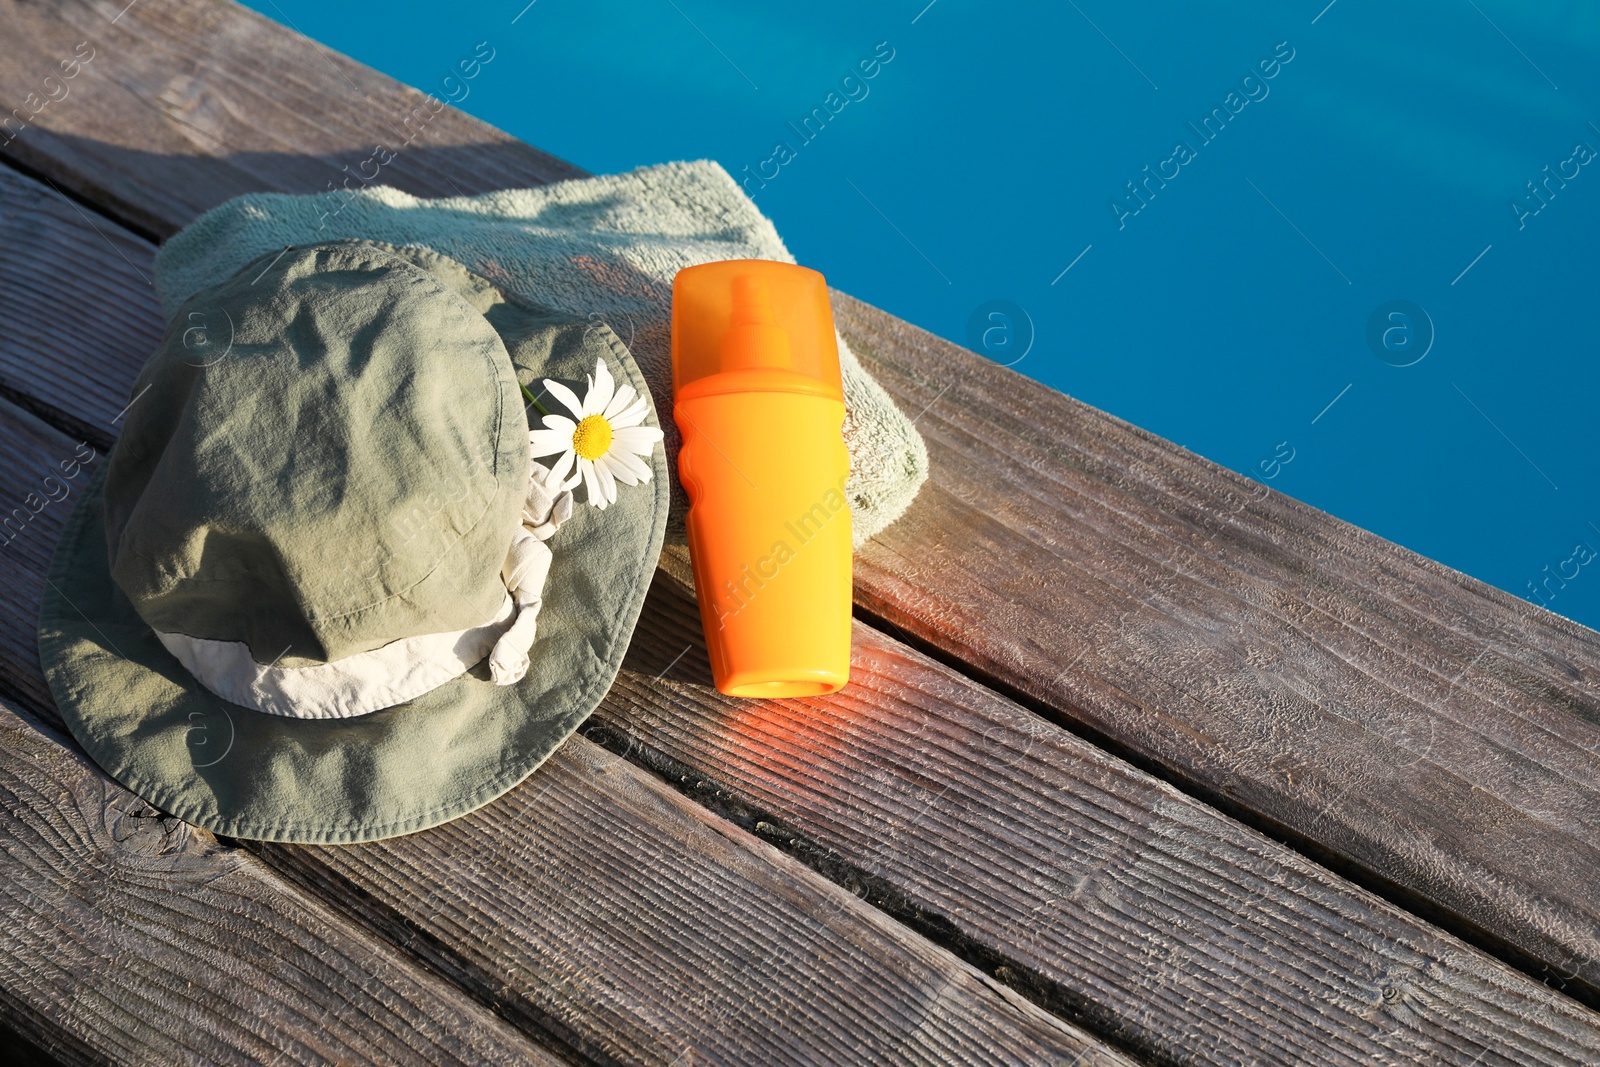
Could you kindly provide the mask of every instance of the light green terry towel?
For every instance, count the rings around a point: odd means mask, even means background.
[[[795,262],[773,226],[719,164],[703,160],[660,164],[622,173],[460,198],[424,199],[384,186],[307,195],[248,194],[213,208],[164,244],[156,258],[156,286],[168,317],[196,291],[231,277],[245,264],[275,249],[332,240],[358,238],[433,249],[534,302],[607,323],[628,345],[655,396],[671,469],[675,471],[679,438],[671,416],[670,303],[672,279],[684,267],[722,259],[757,258]],[[921,437],[840,337],[839,342],[847,415],[843,434],[852,458],[848,489],[857,546],[901,515],[927,476],[927,453]],[[688,502],[674,477],[671,533],[681,535]]]

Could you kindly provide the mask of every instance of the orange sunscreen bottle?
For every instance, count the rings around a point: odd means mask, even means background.
[[[850,459],[841,435],[845,413],[837,344],[825,280],[816,270],[765,260],[729,260],[685,268],[674,279],[672,310],[674,419],[684,438],[677,468],[690,500],[687,527],[696,587],[715,685],[724,694],[748,697],[795,697],[835,692],[848,682],[852,594],[852,521],[844,492]]]

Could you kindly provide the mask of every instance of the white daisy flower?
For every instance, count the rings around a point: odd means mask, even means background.
[[[586,488],[588,501],[602,510],[616,501],[616,482],[633,486],[651,480],[651,467],[647,460],[664,433],[658,428],[642,425],[649,403],[627,383],[617,386],[603,360],[598,360],[582,401],[566,386],[546,378],[543,386],[573,415],[547,414],[542,418],[545,429],[529,431],[533,456],[559,455],[551,468],[551,479],[559,485],[575,467]]]

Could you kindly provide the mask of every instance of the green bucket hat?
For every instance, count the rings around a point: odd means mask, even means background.
[[[652,577],[666,526],[669,483],[653,401],[627,347],[605,324],[530,305],[435,252],[359,240],[289,248],[258,260],[183,305],[134,387],[121,436],[70,517],[51,566],[39,626],[40,660],[66,723],[91,756],[115,778],[162,810],[223,835],[254,839],[341,844],[395,836],[439,824],[489,802],[525,778],[592,712],[615,678]]]

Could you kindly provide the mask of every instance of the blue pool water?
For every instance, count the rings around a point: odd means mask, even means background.
[[[438,2],[251,0],[259,11],[411,84],[430,90],[481,41],[495,51],[460,104],[468,112],[596,173],[674,159],[712,157],[742,179],[797,256],[842,289],[1336,515],[1588,625],[1600,627],[1600,482],[1594,412],[1600,389],[1596,323],[1600,198],[1600,6],[1567,0],[1336,1],[1128,5],[1099,0],[1004,6],[956,0],[763,6],[708,0]]]

